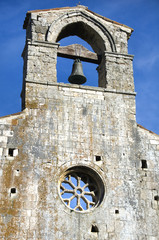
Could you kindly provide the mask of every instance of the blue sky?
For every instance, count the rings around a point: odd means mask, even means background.
[[[159,0],[81,0],[79,4],[87,6],[91,10],[106,17],[134,28],[134,32],[129,40],[129,54],[135,55],[134,60],[134,71],[135,89],[137,93],[136,101],[137,109],[137,122],[146,128],[159,134],[159,39]],[[1,25],[0,32],[0,51],[1,55],[0,74],[1,83],[0,92],[0,116],[2,116],[21,111],[21,101],[20,96],[22,85],[23,61],[21,57],[25,42],[25,32],[22,28],[26,13],[29,10],[54,8],[59,7],[72,6],[76,6],[79,1],[71,0],[29,0],[25,1],[17,0],[0,0],[0,7],[1,11],[0,18]],[[66,64],[68,67],[68,62],[70,68],[67,67],[60,70],[58,74],[60,81],[65,82],[72,68],[72,60],[68,60]],[[88,82],[96,77],[95,68],[95,64],[92,71],[88,71],[89,67],[89,64],[84,64],[84,72],[88,79]],[[61,41],[61,45],[72,44],[73,39],[80,44],[80,40],[76,38],[69,39],[65,39]],[[59,58],[57,67],[59,68],[61,59]]]

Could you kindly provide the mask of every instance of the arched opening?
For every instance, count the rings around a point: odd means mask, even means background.
[[[57,42],[66,37],[75,35],[81,38],[91,45],[94,51],[98,54],[102,54],[104,52],[102,51],[116,52],[116,46],[113,38],[109,31],[108,31],[104,25],[95,18],[82,12],[78,10],[74,12],[69,12],[62,15],[53,21],[50,27],[46,37],[46,40],[50,42]]]
[[[91,228],[91,232],[96,233],[100,232],[99,231],[97,226],[93,224]]]
[[[74,60],[72,59],[60,57],[57,57],[57,81],[60,82],[69,83],[68,81],[68,77],[69,77],[71,73]],[[86,76],[87,80],[85,84],[84,85],[97,87],[98,85],[98,73],[96,69],[98,66],[98,64],[82,61],[81,61],[82,63],[84,75]],[[79,44],[83,46],[89,50],[89,51],[94,52],[92,48],[87,42],[76,36],[71,36],[63,38],[59,42],[61,47],[62,46],[66,46],[74,44]],[[77,50],[77,55],[80,54]]]
[[[80,60],[88,62],[97,64],[98,74],[93,74],[92,70],[87,69],[90,64],[84,64],[84,68],[88,74],[92,73],[88,79],[92,78],[94,83],[90,82],[86,82],[85,86],[86,85],[97,86],[106,88],[107,86],[106,74],[105,51],[116,52],[116,49],[114,41],[111,35],[105,27],[99,22],[97,20],[86,15],[80,12],[71,13],[65,14],[61,16],[53,22],[49,29],[47,37],[47,41],[51,42],[55,42],[57,43],[63,41],[63,39],[67,40],[68,37],[73,36],[78,37],[83,40],[87,43],[92,47],[93,51],[89,51],[88,49],[83,50],[83,55],[77,56]],[[58,60],[57,68],[58,72],[58,82],[67,82],[66,78],[67,79],[71,73],[73,61],[66,60],[62,64],[59,64],[60,60]],[[59,47],[57,51],[57,55],[61,57],[72,59],[76,59],[76,55],[74,49],[74,45],[70,46],[63,48]],[[61,76],[63,71],[63,73],[66,77]],[[94,82],[95,76],[97,76]]]
[[[64,26],[57,38],[56,41],[57,42],[58,42],[62,39],[69,36],[73,36],[75,35],[87,42],[92,48],[96,54],[100,55],[106,50],[105,47],[104,42],[100,35],[91,27],[87,24],[83,22],[76,22],[74,23],[69,24],[65,26]]]

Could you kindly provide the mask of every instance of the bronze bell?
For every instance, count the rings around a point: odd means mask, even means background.
[[[68,79],[69,82],[73,84],[84,84],[86,81],[87,80],[85,76],[84,75],[81,61],[79,60],[81,59],[75,59],[74,64],[73,62],[72,72]]]

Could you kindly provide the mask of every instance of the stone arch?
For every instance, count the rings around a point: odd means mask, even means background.
[[[69,12],[62,15],[60,17],[53,21],[49,29],[47,36],[47,41],[52,42],[57,42],[63,38],[73,35],[76,35],[86,41],[98,55],[102,54],[105,51],[116,52],[116,48],[115,43],[113,38],[109,32],[101,22],[85,13],[81,11],[75,11],[73,12]]]

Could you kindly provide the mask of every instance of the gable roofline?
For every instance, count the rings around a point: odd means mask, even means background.
[[[121,26],[127,28],[131,31],[130,36],[131,34],[134,30],[134,29],[128,26],[115,21],[105,17],[92,11],[88,9],[88,7],[82,5],[78,5],[74,7],[68,7],[54,8],[48,9],[36,10],[32,10],[27,12],[25,21],[24,22],[23,28],[26,29],[27,24],[29,16],[31,15],[31,13],[45,12],[54,11],[60,10],[71,9],[81,8],[84,9],[90,13],[108,22]]]
[[[147,129],[141,125],[137,123],[137,127],[138,127],[152,134],[154,134],[158,136],[159,136],[158,134],[152,131]]]

